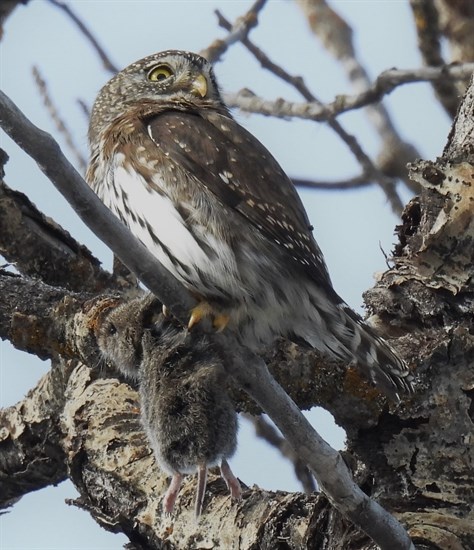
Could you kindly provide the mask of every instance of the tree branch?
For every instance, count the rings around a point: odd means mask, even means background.
[[[218,62],[227,49],[233,44],[247,37],[252,28],[258,25],[258,15],[265,5],[267,0],[255,0],[252,6],[244,15],[239,17],[231,27],[230,31],[224,39],[215,39],[212,44],[200,52],[201,55],[212,63]]]
[[[305,14],[312,31],[322,42],[326,48],[342,65],[345,70],[349,80],[358,92],[364,92],[370,85],[370,80],[366,69],[356,56],[356,52],[353,42],[353,30],[344,19],[327,4],[326,0],[296,0]],[[382,148],[379,158],[379,166],[384,173],[401,179],[411,189],[416,192],[406,170],[407,163],[421,156],[414,146],[403,141],[396,130],[386,109],[381,103],[372,103],[367,105],[367,113],[369,118],[382,140]]]
[[[412,9],[416,29],[418,37],[418,46],[422,56],[425,65],[432,67],[445,65],[441,50],[440,38],[439,17],[438,10],[435,3],[430,0],[410,0],[410,5]],[[454,119],[459,102],[459,91],[452,81],[448,80],[441,81],[433,81],[432,85],[438,99],[448,114]]]
[[[349,179],[331,182],[323,181],[310,180],[295,178],[291,178],[294,185],[298,187],[310,189],[327,190],[331,191],[357,188],[370,186],[376,183],[370,180],[367,174],[362,174]]]
[[[119,70],[115,64],[111,60],[92,33],[85,24],[74,12],[68,5],[58,0],[47,0],[53,5],[61,10],[71,19],[88,41],[96,52],[101,60],[104,68],[111,74],[116,74]]]
[[[282,438],[274,427],[267,421],[263,415],[256,415],[244,414],[243,417],[247,419],[254,427],[256,435],[280,452],[282,456],[289,460],[293,465],[295,475],[306,494],[310,494],[316,491],[317,487],[314,479],[310,471],[306,465],[295,452],[286,439]]]
[[[364,91],[355,95],[338,95],[333,102],[325,104],[310,101],[298,103],[279,99],[273,101],[264,99],[245,89],[237,93],[225,93],[226,103],[231,107],[248,112],[281,118],[298,118],[323,122],[340,114],[369,105],[371,103],[379,101],[398,87],[405,84],[421,82],[429,82],[446,80],[447,78],[459,80],[469,77],[474,71],[474,63],[467,63],[459,65],[449,65],[438,67],[424,67],[416,69],[390,69],[382,72],[372,84]]]
[[[235,336],[224,333],[214,335],[215,341],[227,351],[226,369],[269,415],[296,451],[310,466],[323,489],[340,512],[358,525],[383,548],[415,549],[406,532],[397,520],[378,504],[367,497],[354,482],[340,455],[327,444],[311,426],[294,403],[270,375],[263,361],[237,343]],[[56,142],[47,134],[32,125],[4,93],[0,93],[0,122],[5,131],[32,157],[92,230],[120,257],[123,262],[167,306],[175,317],[185,322],[194,302],[177,281],[159,263],[128,231],[98,199],[62,154]]]
[[[76,160],[81,172],[84,174],[88,163],[77,146],[72,135],[61,116],[50,95],[46,82],[42,77],[38,67],[34,66],[32,67],[33,76],[44,105],[59,133],[63,135],[65,142],[76,159]]]
[[[49,218],[43,215],[24,194],[9,188],[0,176],[0,253],[22,273],[37,278],[51,285],[61,285],[67,280],[69,289],[79,291],[86,290],[91,292],[102,291],[106,288],[119,286],[112,275],[100,267],[100,263],[87,248],[73,239],[70,234]]]
[[[62,433],[59,427],[59,418],[65,403],[64,393],[69,369],[64,365],[57,364],[43,377],[35,388],[29,392],[25,398],[16,405],[0,411],[0,483],[2,487],[0,494],[0,509],[9,507],[20,497],[30,492],[62,481],[67,478],[66,458],[61,443]]]
[[[368,179],[372,179],[376,181],[384,191],[393,211],[400,216],[403,205],[398,195],[393,181],[377,169],[370,158],[365,152],[355,137],[347,132],[339,122],[332,117],[328,117],[326,121],[328,125],[342,140],[345,143],[361,165]],[[280,66],[270,60],[264,52],[258,48],[245,35],[240,38],[241,41],[260,63],[262,67],[268,70],[292,86],[309,102],[323,105],[310,91],[301,77],[296,77],[291,75]],[[218,18],[220,26],[230,31],[232,27],[222,14],[217,9],[216,14]]]

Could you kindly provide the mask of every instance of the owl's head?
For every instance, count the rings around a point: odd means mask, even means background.
[[[194,104],[199,107],[206,105],[223,107],[217,83],[210,63],[205,58],[190,52],[170,50],[154,54],[133,63],[115,75],[101,90],[94,104],[91,117],[91,125],[100,126],[110,123],[118,117],[137,106],[156,104],[157,107],[178,108],[183,105],[189,106]]]

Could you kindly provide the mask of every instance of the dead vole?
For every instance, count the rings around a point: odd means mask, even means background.
[[[226,390],[227,381],[221,358],[209,338],[205,335],[190,333],[180,328],[170,320],[160,315],[150,324],[151,316],[147,313],[152,300],[149,296],[127,302],[113,309],[98,326],[97,340],[102,353],[127,377],[138,381],[141,403],[141,414],[142,422],[158,463],[162,469],[173,476],[164,499],[164,508],[167,513],[172,512],[184,474],[198,473],[198,485],[195,508],[196,516],[201,515],[206,486],[207,468],[218,465],[233,498],[241,498],[241,488],[239,482],[232,473],[227,460],[235,451],[237,443],[237,416]],[[149,327],[143,328],[148,316]]]

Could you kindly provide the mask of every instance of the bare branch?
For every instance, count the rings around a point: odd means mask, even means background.
[[[341,16],[328,6],[325,0],[297,0],[306,16],[311,29],[321,40],[326,48],[342,65],[346,72],[348,78],[358,93],[364,92],[370,85],[370,81],[367,71],[357,57],[353,43],[353,30]],[[408,187],[415,191],[413,183],[409,180],[406,168],[407,163],[420,156],[412,144],[404,143],[397,132],[385,107],[381,103],[367,105],[367,113],[371,122],[377,131],[382,141],[382,153],[379,162],[380,168],[388,175],[393,175],[405,182]]]
[[[245,38],[251,30],[253,28],[258,24],[258,17],[259,13],[264,7],[267,0],[256,0],[252,6],[243,16],[239,17],[231,27],[229,34],[223,39],[217,39],[209,46],[200,52],[200,54],[212,63],[218,62],[227,49],[233,44]]]
[[[91,112],[91,108],[90,107],[84,100],[79,98],[76,101],[87,120],[89,120]]]
[[[55,106],[49,93],[47,85],[45,81],[42,77],[38,67],[34,66],[32,70],[34,79],[43,102],[51,118],[59,132],[62,134],[68,147],[76,158],[79,167],[81,172],[85,173],[87,166],[87,162],[86,160],[75,143],[71,133],[62,119],[56,106]]]
[[[70,7],[70,6],[58,0],[47,0],[53,5],[62,10],[76,25],[89,42],[100,58],[106,71],[112,74],[116,74],[119,70],[99,43],[92,33],[85,24],[74,12]]]
[[[282,456],[288,459],[293,465],[296,477],[301,484],[305,493],[310,494],[317,490],[317,486],[313,477],[305,462],[302,461],[285,439],[280,436],[277,431],[262,415],[256,416],[248,414],[242,416],[254,425],[256,435],[278,450]]]
[[[281,99],[272,101],[263,99],[247,89],[235,94],[229,93],[225,94],[226,103],[231,107],[248,112],[281,118],[299,118],[309,120],[324,121],[343,113],[366,106],[371,103],[379,101],[398,87],[404,84],[422,82],[442,81],[448,78],[462,80],[474,73],[474,62],[458,65],[448,65],[440,67],[426,67],[415,69],[389,69],[380,74],[372,85],[364,91],[355,95],[340,95],[331,103],[323,104],[316,102],[292,102]]]
[[[383,189],[389,201],[394,212],[399,216],[402,211],[403,205],[396,191],[394,182],[388,177],[377,169],[369,157],[364,151],[355,137],[347,132],[338,121],[331,117],[327,117],[327,123],[344,142],[349,148],[363,168],[368,177],[375,180]],[[239,39],[258,60],[264,68],[268,70],[286,82],[294,86],[303,97],[309,102],[313,102],[322,106],[322,104],[309,90],[301,77],[296,77],[291,75],[280,66],[270,60],[266,54],[252,43],[246,35]],[[219,24],[227,30],[231,30],[231,25],[218,10],[216,13],[219,20]]]
[[[438,10],[435,4],[432,0],[410,0],[410,4],[412,9],[418,38],[418,46],[424,62],[428,66],[444,66],[445,62],[442,56],[440,40],[439,15]],[[454,119],[459,102],[459,91],[457,86],[450,80],[432,81],[433,88],[440,102],[448,114]]]
[[[405,530],[398,521],[378,504],[370,499],[354,482],[347,467],[339,454],[326,443],[312,427],[295,404],[271,376],[264,362],[247,349],[239,345],[232,333],[213,334],[216,344],[226,351],[226,369],[255,401],[266,411],[295,450],[313,471],[321,486],[339,511],[362,529],[382,548],[415,549]],[[146,284],[179,320],[187,321],[188,312],[195,302],[171,275],[128,231],[98,199],[62,154],[56,142],[47,134],[32,125],[4,93],[0,93],[0,123],[4,129],[39,165],[92,230],[112,248],[126,265]]]
[[[445,65],[437,67],[424,67],[416,69],[390,69],[381,73],[374,82],[362,92],[354,96],[338,96],[334,102],[325,106],[330,112],[342,113],[353,109],[362,107],[381,100],[383,96],[391,93],[394,89],[403,84],[421,82],[445,82],[449,79],[454,80],[462,80],[469,77],[474,72],[474,63],[468,63],[459,65]]]
[[[368,175],[364,174],[350,178],[350,179],[330,182],[324,181],[318,181],[295,178],[291,178],[293,184],[297,187],[312,189],[336,191],[341,190],[358,188],[370,186],[375,184],[375,182],[370,180]]]

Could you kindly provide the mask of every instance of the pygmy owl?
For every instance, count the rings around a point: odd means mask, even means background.
[[[312,227],[293,184],[266,148],[233,119],[221,97],[211,65],[199,55],[182,51],[164,51],[135,62],[114,76],[99,93],[92,111],[89,133],[91,158],[87,176],[89,184],[101,199],[196,298],[199,304],[190,316],[190,325],[209,313],[217,327],[232,329],[244,344],[254,349],[270,343],[280,335],[302,342],[342,360],[357,363],[371,380],[377,383],[394,398],[398,398],[398,391],[412,388],[407,366],[380,337],[349,308],[333,289],[323,256],[312,234]]]
[[[237,445],[237,416],[226,390],[227,379],[221,358],[208,336],[183,330],[161,315],[155,322],[147,321],[153,303],[149,296],[126,302],[108,312],[96,328],[97,342],[102,353],[128,378],[138,382],[141,411],[141,420],[157,462],[161,469],[173,477],[164,498],[163,507],[166,513],[172,513],[184,474],[198,473],[198,484],[195,507],[196,517],[201,516],[206,485],[207,469],[219,464],[221,473],[234,499],[240,499],[241,488],[227,461],[234,453]]]

